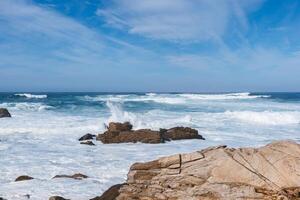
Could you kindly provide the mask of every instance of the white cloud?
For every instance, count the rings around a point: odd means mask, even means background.
[[[247,13],[260,6],[261,0],[254,0],[250,1],[246,0],[224,0],[220,1],[216,0],[159,0],[114,0],[112,4],[109,5],[105,8],[101,8],[97,10],[97,15],[103,17],[109,25],[118,28],[126,29],[129,33],[136,34],[155,39],[162,39],[174,41],[188,42],[212,40],[217,41],[221,40],[226,31],[228,24],[232,21],[236,21],[240,28],[244,30],[248,28]]]

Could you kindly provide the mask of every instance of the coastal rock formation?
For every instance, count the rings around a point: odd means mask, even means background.
[[[132,125],[128,122],[122,123],[118,123],[110,122],[108,128],[109,129],[102,134],[98,134],[96,138],[98,140],[105,144],[108,143],[127,143],[131,142],[136,143],[136,142],[149,143],[162,143],[166,141],[172,140],[187,139],[205,139],[200,135],[199,135],[197,130],[191,128],[185,127],[177,127],[169,129],[161,129],[160,131],[156,131],[148,129],[132,130]]]
[[[289,200],[300,200],[300,145],[291,141],[282,141],[280,142],[275,142],[260,148],[240,148],[236,149],[223,146],[214,147],[191,153],[185,154],[179,154],[161,158],[150,162],[142,163],[136,163],[132,165],[128,174],[127,182],[119,188],[110,189],[101,196],[109,194],[109,198],[105,200],[200,200],[252,200],[256,199]]]
[[[53,177],[53,179],[56,178],[71,178],[79,180],[86,178],[87,178],[89,177],[85,175],[80,173],[75,173],[77,174],[69,175],[57,175]]]
[[[15,179],[15,182],[20,181],[31,180],[35,178],[25,175],[23,175],[18,177]]]
[[[11,117],[11,115],[7,109],[5,108],[0,108],[0,118],[9,117]]]

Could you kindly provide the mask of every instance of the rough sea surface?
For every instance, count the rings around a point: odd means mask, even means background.
[[[27,199],[27,194],[34,200],[48,199],[51,195],[58,195],[75,200],[85,200],[99,195],[113,184],[124,182],[130,165],[138,161],[148,161],[161,156],[185,152],[192,152],[208,146],[223,144],[233,147],[260,146],[274,140],[289,139],[300,141],[300,93],[238,93],[216,94],[165,94],[147,93],[125,94],[88,93],[0,93],[0,107],[8,108],[13,118],[0,118],[0,196],[10,200]],[[104,124],[111,121],[129,121],[134,125],[134,129],[143,128],[157,129],[178,126],[188,126],[197,129],[207,140],[190,140],[174,141],[163,144],[106,144],[96,141],[96,146],[80,145],[78,138],[87,133],[100,133],[104,131]],[[76,180],[63,178],[59,179],[51,179],[58,174],[73,174],[82,173],[88,175],[88,179]],[[29,175],[36,179],[28,181],[14,182],[15,178],[21,175]]]

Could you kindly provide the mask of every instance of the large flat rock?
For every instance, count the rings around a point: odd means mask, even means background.
[[[128,174],[127,182],[118,189],[115,200],[177,200],[181,199],[186,200],[237,200],[241,199],[254,200],[254,199],[295,200],[300,199],[300,145],[291,141],[280,141],[258,148],[243,148],[235,149],[224,146],[214,147],[191,153],[185,154],[179,154],[144,163],[136,163],[132,165]]]

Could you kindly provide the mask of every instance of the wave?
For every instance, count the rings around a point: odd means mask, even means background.
[[[31,111],[42,111],[51,109],[54,107],[46,105],[42,103],[31,103],[23,102],[21,103],[4,103],[0,104],[0,107],[5,107],[9,109],[10,110],[14,110]]]
[[[152,102],[166,104],[185,104],[191,102],[199,101],[216,100],[240,100],[247,99],[266,98],[270,96],[266,95],[252,95],[249,93],[238,93],[216,94],[165,94],[147,93],[144,95],[106,95],[90,96],[78,97],[82,100],[87,101],[102,101],[107,102],[107,101],[124,103],[122,102]]]
[[[300,122],[300,112],[294,111],[283,111],[279,112],[267,111],[260,112],[250,111],[227,111],[224,113],[226,117],[237,120],[241,121],[255,124],[268,125],[280,125],[299,124]]]
[[[28,93],[21,93],[19,94],[13,94],[16,96],[25,97],[30,99],[33,98],[40,99],[47,98],[47,95],[36,95]]]
[[[236,93],[218,94],[179,94],[179,96],[194,100],[226,100],[243,99],[248,99],[263,98],[267,98],[270,96],[266,95],[251,95],[251,93],[246,92],[244,93]]]

